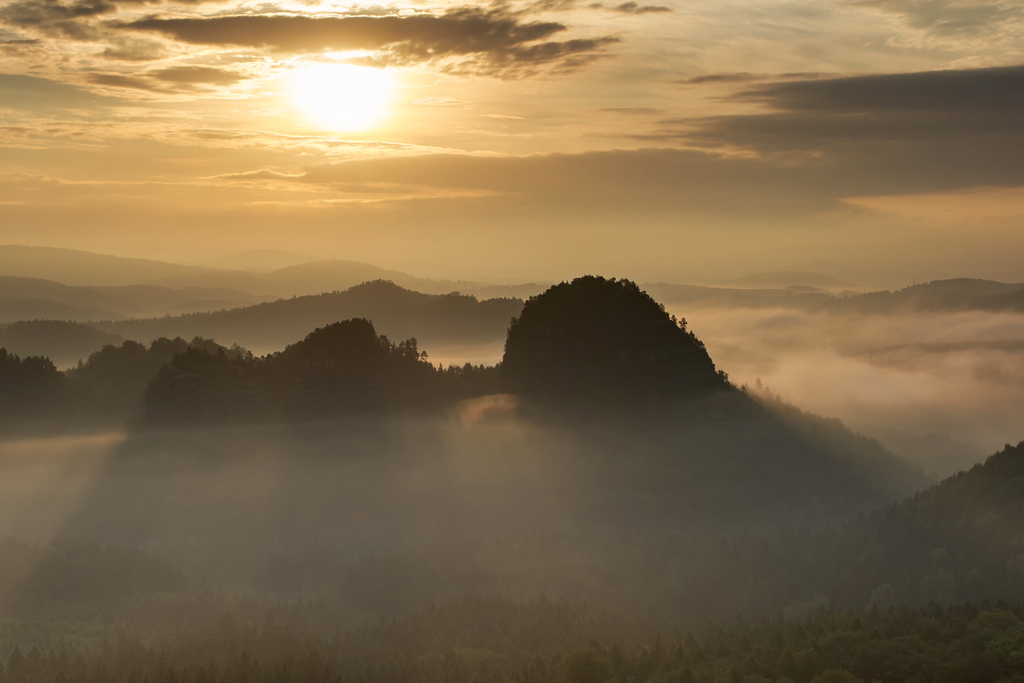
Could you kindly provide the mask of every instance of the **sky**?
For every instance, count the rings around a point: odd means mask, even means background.
[[[233,2],[135,0],[18,0],[0,3],[0,242],[64,247],[187,262],[250,249],[276,249],[364,261],[430,276],[488,279],[555,279],[590,272],[648,280],[704,281],[827,263],[877,270],[899,281],[965,276],[1024,281],[1024,2],[1017,0],[656,0],[641,2],[562,0],[481,3]]]

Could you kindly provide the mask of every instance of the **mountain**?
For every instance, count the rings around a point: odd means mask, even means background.
[[[1003,311],[1011,310],[1014,311],[1024,312],[1024,287],[1013,291],[981,296],[974,299],[972,303],[974,308],[986,310]]]
[[[96,320],[104,320],[119,319],[124,316],[117,312],[95,307],[83,307],[45,300],[33,299],[0,301],[0,324],[28,320],[62,320],[80,322],[88,322]]]
[[[785,308],[818,309],[827,307],[834,297],[825,292],[808,292],[791,289],[732,288],[663,283],[644,283],[642,288],[660,301],[667,303],[682,304],[704,307],[743,308],[765,308],[778,307]]]
[[[175,288],[157,285],[142,284],[116,287],[94,287],[90,289],[98,295],[105,297],[106,305],[117,310],[124,318],[154,317],[208,311],[213,311],[256,304],[267,300],[271,297],[255,295],[245,291],[223,287],[187,287]]]
[[[457,280],[439,280],[417,277],[404,272],[386,269],[366,263],[342,260],[313,261],[265,273],[265,279],[287,295],[309,295],[343,290],[371,280],[387,280],[407,289],[428,294],[444,294],[455,292],[472,295],[482,298],[525,298],[543,291],[548,285],[535,283],[508,285],[496,285],[478,282]]]
[[[130,424],[61,528],[70,537],[125,544],[141,537],[187,567],[189,574],[291,595],[327,595],[340,588],[361,611],[408,609],[462,593],[550,594],[593,601],[604,607],[704,616],[775,612],[794,601],[847,591],[842,565],[870,545],[822,529],[921,489],[925,476],[874,441],[852,432],[839,423],[761,400],[727,383],[698,339],[631,282],[587,277],[555,287],[530,302],[415,293],[386,282],[366,283],[344,292],[292,299],[218,313],[109,324],[128,336],[131,326],[170,327],[167,336],[205,334],[230,344],[230,332],[281,334],[316,316],[332,322],[297,333],[301,340],[263,358],[200,340],[161,339],[148,348],[131,341],[93,355],[82,367],[62,375],[41,363],[6,362],[25,379],[9,397],[39,395],[37,377],[48,381],[48,412],[6,413],[11,429],[56,431],[78,423]],[[500,335],[522,310],[507,336],[509,353],[500,367],[440,369],[423,360],[416,343],[381,337],[382,324],[343,312],[361,307],[394,327],[447,336]],[[878,584],[870,583],[848,589],[866,602]],[[260,484],[273,482],[272,497],[251,494]]]
[[[848,288],[849,284],[834,278],[814,272],[782,271],[753,274],[734,280],[721,283],[721,284],[739,288],[785,288],[793,286],[835,289]]]
[[[52,319],[85,322],[119,319],[129,317],[152,317],[221,309],[257,303],[265,299],[237,290],[187,287],[179,289],[152,285],[94,286],[71,286],[36,278],[0,276],[0,323],[22,320]]]
[[[929,489],[842,528],[829,543],[831,561],[811,566],[821,582],[836,560],[843,562],[842,579],[833,591],[834,599],[842,604],[867,605],[949,603],[980,599],[1024,601],[1024,455],[1024,441],[1015,446],[1008,445],[979,465],[946,479]]]
[[[200,274],[208,269],[179,265],[155,260],[119,257],[69,249],[15,245],[0,245],[0,273],[9,276],[46,279],[68,285],[114,286],[154,282],[158,279]]]
[[[207,337],[229,346],[236,343],[259,353],[275,351],[300,340],[312,329],[349,318],[366,318],[372,320],[379,333],[401,340],[416,337],[424,349],[438,343],[490,341],[503,339],[510,320],[521,311],[522,301],[518,299],[490,299],[481,301],[472,296],[455,294],[433,295],[410,291],[390,282],[376,281],[362,284],[343,291],[285,299],[234,309],[164,318],[105,322],[96,324],[97,329],[147,343],[159,337]]]
[[[386,279],[406,288],[426,293],[443,294],[455,291],[484,298],[527,297],[544,290],[545,284],[498,285],[473,281],[428,279],[362,262],[346,260],[317,260],[297,254],[272,250],[249,251],[210,261],[210,266],[181,265],[152,260],[117,257],[76,250],[3,244],[0,248],[0,275],[45,280],[69,286],[108,287],[138,285],[160,286],[167,289],[192,291],[199,302],[192,310],[204,310],[272,299],[340,291],[368,281]],[[38,296],[25,298],[61,303],[62,299]],[[131,317],[166,314],[138,311],[127,315]],[[115,306],[97,306],[112,313],[121,311]],[[206,303],[223,298],[225,306]],[[183,305],[178,312],[188,311]]]
[[[322,260],[308,262],[268,272],[264,277],[280,291],[296,296],[308,295],[345,290],[362,283],[377,280],[388,280],[403,286],[409,281],[417,279],[406,273],[382,268],[366,263],[344,260]]]
[[[316,258],[308,255],[273,249],[260,249],[234,253],[208,259],[204,261],[203,265],[224,269],[257,272],[267,272],[317,260]]]
[[[91,353],[108,344],[119,344],[124,341],[119,335],[106,333],[89,326],[72,322],[48,320],[15,322],[0,329],[0,346],[9,352],[23,357],[32,356],[43,356],[49,358],[59,368],[68,367],[88,358]]]
[[[1024,283],[1011,284],[986,280],[962,278],[947,280],[939,280],[892,291],[881,291],[865,293],[843,292],[838,295],[806,286],[793,285],[786,288],[741,288],[711,287],[664,283],[645,283],[643,288],[657,298],[668,303],[682,303],[705,307],[754,308],[780,307],[804,310],[846,313],[891,314],[906,310],[928,312],[976,310],[1024,310]]]
[[[783,608],[819,604],[859,610],[876,607],[884,611],[892,607],[919,607],[984,600],[1003,600],[1020,603],[1024,595],[1024,442],[1005,448],[978,465],[902,500],[839,526],[808,535],[790,534],[722,545],[706,553],[704,561],[679,580],[688,586],[680,596],[694,607],[701,601],[706,612],[737,608],[769,614]],[[707,588],[715,585],[714,596]]]
[[[554,286],[528,301],[509,329],[501,369],[511,391],[537,400],[566,404],[593,403],[633,404],[696,396],[727,388],[728,383],[715,367],[703,344],[646,292],[630,281],[586,276]]]
[[[1011,284],[979,279],[960,278],[947,280],[939,280],[912,286],[892,292],[876,292],[853,296],[835,302],[835,308],[863,312],[892,312],[903,309],[923,311],[942,311],[979,309],[990,310],[1002,310],[1007,307],[1011,308],[1024,292],[1024,283]],[[1018,298],[1006,297],[1015,293]]]
[[[853,266],[827,259],[810,259],[791,264],[787,271],[818,273],[837,280],[850,283],[857,288],[890,289],[897,289],[911,281],[911,277],[871,268]]]

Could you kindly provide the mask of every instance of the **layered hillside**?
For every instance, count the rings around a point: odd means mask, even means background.
[[[473,296],[456,294],[432,295],[406,290],[388,281],[373,281],[343,291],[285,299],[234,309],[154,319],[115,321],[95,325],[101,330],[145,343],[161,337],[208,337],[226,345],[238,344],[261,354],[279,350],[300,340],[313,329],[345,319],[366,318],[372,320],[377,330],[393,339],[417,338],[425,348],[438,343],[491,341],[503,338],[510,320],[523,307],[520,299],[490,299],[482,301]]]

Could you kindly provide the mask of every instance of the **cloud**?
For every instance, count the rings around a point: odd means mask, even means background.
[[[975,160],[986,148],[1000,158],[1003,150],[1023,151],[1024,129],[1024,66],[882,75],[769,84],[737,93],[734,101],[761,104],[771,109],[766,113],[712,117],[700,121],[678,120],[663,122],[670,134],[673,129],[682,138],[747,147],[766,152],[833,149],[838,146],[869,143],[931,145],[917,150],[920,159],[934,164],[939,142],[974,148],[959,150]],[[696,125],[697,133],[685,129]]]
[[[1024,102],[1024,65],[998,68],[876,75],[800,82],[777,83],[741,93],[736,98],[766,102],[779,109],[820,112],[873,113],[900,111],[925,112],[1020,112]],[[1024,119],[1017,117],[1019,124],[1024,125]]]
[[[70,3],[63,3],[56,0],[23,0],[9,3],[0,7],[0,23],[27,29],[32,29],[48,35],[60,35],[81,40],[94,40],[98,34],[97,30],[85,20],[114,11],[117,5],[107,0],[82,0]]]
[[[143,90],[152,92],[167,93],[193,92],[199,89],[220,86],[228,86],[243,80],[243,76],[234,72],[212,67],[198,66],[177,66],[134,75],[128,75],[117,73],[97,73],[89,74],[88,79],[91,83],[109,87]]]
[[[769,80],[773,81],[797,79],[811,79],[823,77],[827,75],[816,72],[798,72],[778,74],[758,74],[746,72],[708,74],[675,81],[681,85],[693,85],[729,83],[738,83]]]
[[[653,115],[664,111],[661,109],[646,107],[606,107],[599,110],[604,113],[608,113],[626,115],[636,115],[638,116]]]
[[[158,80],[170,83],[186,85],[229,85],[242,80],[242,76],[237,73],[212,67],[198,66],[177,66],[151,72],[149,76]]]
[[[116,100],[93,94],[79,87],[32,76],[12,74],[0,74],[0,107],[28,111],[42,111],[91,109],[116,103]]]
[[[357,160],[309,168],[301,181],[327,187],[336,184],[367,183],[393,183],[406,186],[485,191],[501,198],[493,201],[511,211],[524,209],[550,215],[590,215],[594,212],[649,216],[664,212],[684,211],[694,215],[724,212],[732,215],[757,216],[813,212],[836,207],[845,189],[842,183],[813,169],[780,169],[774,164],[754,159],[728,159],[694,150],[650,149],[503,157],[460,154],[429,154],[401,158]]]
[[[636,2],[632,1],[628,1],[612,6],[608,6],[597,3],[591,5],[592,8],[598,8],[607,9],[611,11],[627,14],[631,14],[664,13],[673,11],[670,7],[657,5],[640,5]]]
[[[517,17],[499,10],[483,11],[473,8],[461,8],[439,16],[430,14],[373,16],[244,15],[197,18],[168,18],[150,17],[119,26],[125,29],[159,33],[190,44],[241,46],[290,53],[360,50],[375,51],[375,55],[364,60],[379,65],[396,65],[454,60],[447,70],[503,76],[517,76],[540,70],[557,71],[579,67],[597,57],[618,38],[610,37],[548,41],[551,36],[568,30],[565,25],[554,22],[523,22]]]
[[[703,117],[664,119],[651,132],[634,136],[642,140],[748,153],[782,163],[818,167],[821,173],[848,180],[851,195],[883,195],[950,190],[983,186],[1013,186],[1024,184],[1024,167],[1018,162],[1024,152],[1024,66],[896,74],[771,83],[741,90],[731,98],[736,104],[760,106],[761,112]]]
[[[271,180],[294,179],[301,178],[303,174],[276,170],[274,169],[265,168],[257,170],[211,176],[211,179],[218,180]]]
[[[660,5],[641,5],[631,0],[614,5],[609,5],[594,2],[586,5],[583,4],[583,0],[536,0],[527,7],[527,12],[545,12],[578,10],[583,8],[595,10],[611,11],[626,14],[641,14],[674,12],[672,8]]]
[[[427,97],[418,99],[413,102],[413,104],[425,106],[454,106],[471,104],[469,101],[448,97],[433,96],[435,97]]]
[[[159,41],[125,36],[111,36],[108,47],[100,54],[106,59],[123,61],[153,61],[166,56],[167,50]]]
[[[980,0],[965,2],[961,0],[848,0],[848,6],[879,11],[897,16],[910,28],[925,31],[936,36],[956,37],[992,32],[1008,24],[1020,22],[1024,17],[1024,10],[1018,2],[995,2]]]

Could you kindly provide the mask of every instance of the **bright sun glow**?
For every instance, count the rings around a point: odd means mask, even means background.
[[[385,70],[344,64],[315,64],[298,69],[290,76],[291,96],[295,102],[314,123],[335,130],[354,131],[367,129],[379,124],[385,116],[392,97],[392,84],[390,76]]]

